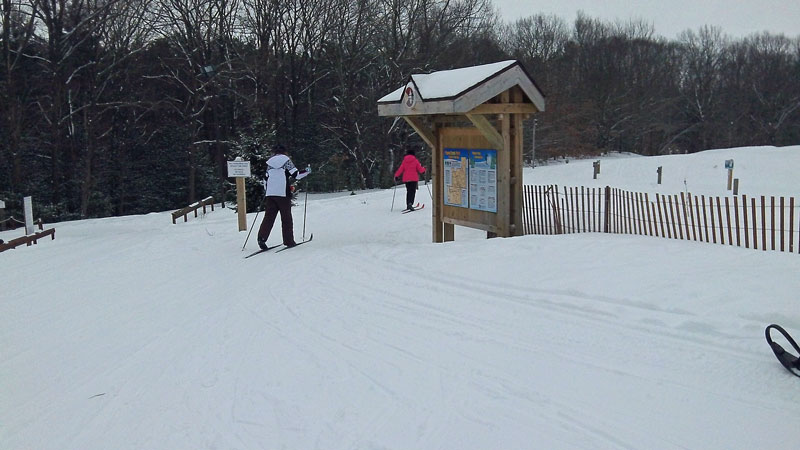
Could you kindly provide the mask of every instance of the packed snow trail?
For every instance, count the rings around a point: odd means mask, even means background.
[[[781,367],[764,341],[764,327],[773,321],[798,334],[799,255],[636,236],[589,234],[485,240],[483,232],[458,228],[455,243],[430,244],[430,215],[390,212],[391,190],[341,197],[309,196],[309,229],[315,232],[315,244],[244,260],[235,214],[224,209],[180,225],[171,225],[168,213],[57,224],[57,240],[0,254],[0,440],[3,448],[72,449],[320,448],[459,449],[513,448],[794,449],[800,402],[797,379]]]

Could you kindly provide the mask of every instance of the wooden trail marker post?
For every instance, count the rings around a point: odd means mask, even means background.
[[[380,116],[403,118],[431,148],[433,192],[432,201],[433,242],[454,241],[454,226],[458,225],[485,230],[488,236],[510,237],[524,234],[522,218],[523,200],[522,170],[523,164],[523,120],[537,112],[544,111],[545,97],[534,81],[518,61],[511,60],[496,63],[410,76],[404,86],[378,100],[378,112]]]
[[[734,161],[735,160],[731,159],[725,161],[725,168],[728,169],[727,190],[732,190],[733,174]]]
[[[227,161],[228,177],[236,177],[236,183],[237,208],[238,218],[238,231],[247,231],[246,213],[245,178],[251,176],[250,161],[243,161],[240,156],[233,161]]]
[[[662,166],[659,166],[657,170],[657,184],[659,184],[659,186],[662,182]]]

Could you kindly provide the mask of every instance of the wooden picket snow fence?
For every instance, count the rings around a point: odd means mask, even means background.
[[[588,232],[599,232],[643,235],[674,239],[690,240],[764,250],[773,250],[800,253],[800,214],[794,197],[757,196],[752,198],[746,195],[727,197],[696,195],[685,193],[671,195],[639,193],[612,188],[563,187],[561,191],[557,185],[539,186],[525,185],[524,190],[523,226],[525,234],[558,234]]]

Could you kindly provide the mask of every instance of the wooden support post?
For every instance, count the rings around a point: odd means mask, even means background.
[[[484,116],[472,114],[465,115],[486,138],[492,146],[498,150],[498,152],[502,150],[504,145],[505,134],[497,131],[497,130]],[[501,158],[498,154],[498,163]],[[504,116],[504,118],[508,115]]]
[[[417,117],[404,116],[403,118],[431,148],[436,148],[436,140],[435,131],[433,131],[423,123],[421,119]]]
[[[513,129],[510,149],[511,153],[511,226],[510,228],[511,236],[520,236],[524,235],[523,222],[523,163],[523,121],[522,114],[510,114],[510,122]],[[521,103],[523,98],[521,91],[514,91],[514,102]]]
[[[513,203],[511,181],[513,165],[512,160],[513,155],[512,148],[512,124],[510,114],[502,114],[498,116],[499,136],[491,136],[495,130],[484,117],[478,116],[484,121],[476,121],[474,116],[470,119],[477,125],[483,122],[488,126],[478,126],[479,130],[489,141],[497,151],[497,214],[496,219],[497,235],[503,237],[512,236],[511,228]],[[500,97],[503,102],[508,102],[510,98],[509,91],[504,91]],[[500,141],[495,140],[499,137]]]
[[[244,177],[236,177],[237,206],[238,216],[238,227],[239,231],[247,231],[246,208],[245,183]]]
[[[446,242],[450,242],[454,241],[454,225],[449,223],[443,223],[443,241]]]
[[[247,223],[246,214],[247,208],[246,201],[245,178],[251,176],[251,169],[249,161],[244,161],[241,157],[237,157],[234,161],[227,161],[227,176],[236,178],[236,192],[238,220],[238,231],[247,231]],[[203,200],[203,206],[208,199],[213,203],[213,198],[209,197]]]
[[[441,135],[441,129],[438,125],[434,125],[434,128],[429,137],[432,153],[431,171],[432,171],[433,196],[432,201],[433,205],[432,216],[432,241],[435,243],[441,243],[445,241],[445,233],[446,225],[443,221],[443,206],[444,196],[443,192],[444,186],[444,172],[443,149]],[[452,224],[450,230],[452,235]]]
[[[731,160],[725,160],[725,167],[728,171],[727,186],[727,190],[731,191],[732,187],[733,173],[734,163],[734,159],[729,159]]]

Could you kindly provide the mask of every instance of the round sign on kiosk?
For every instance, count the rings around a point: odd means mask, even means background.
[[[405,96],[405,105],[408,107],[413,109],[416,104],[416,97],[414,89],[410,82],[406,87],[404,92]]]

